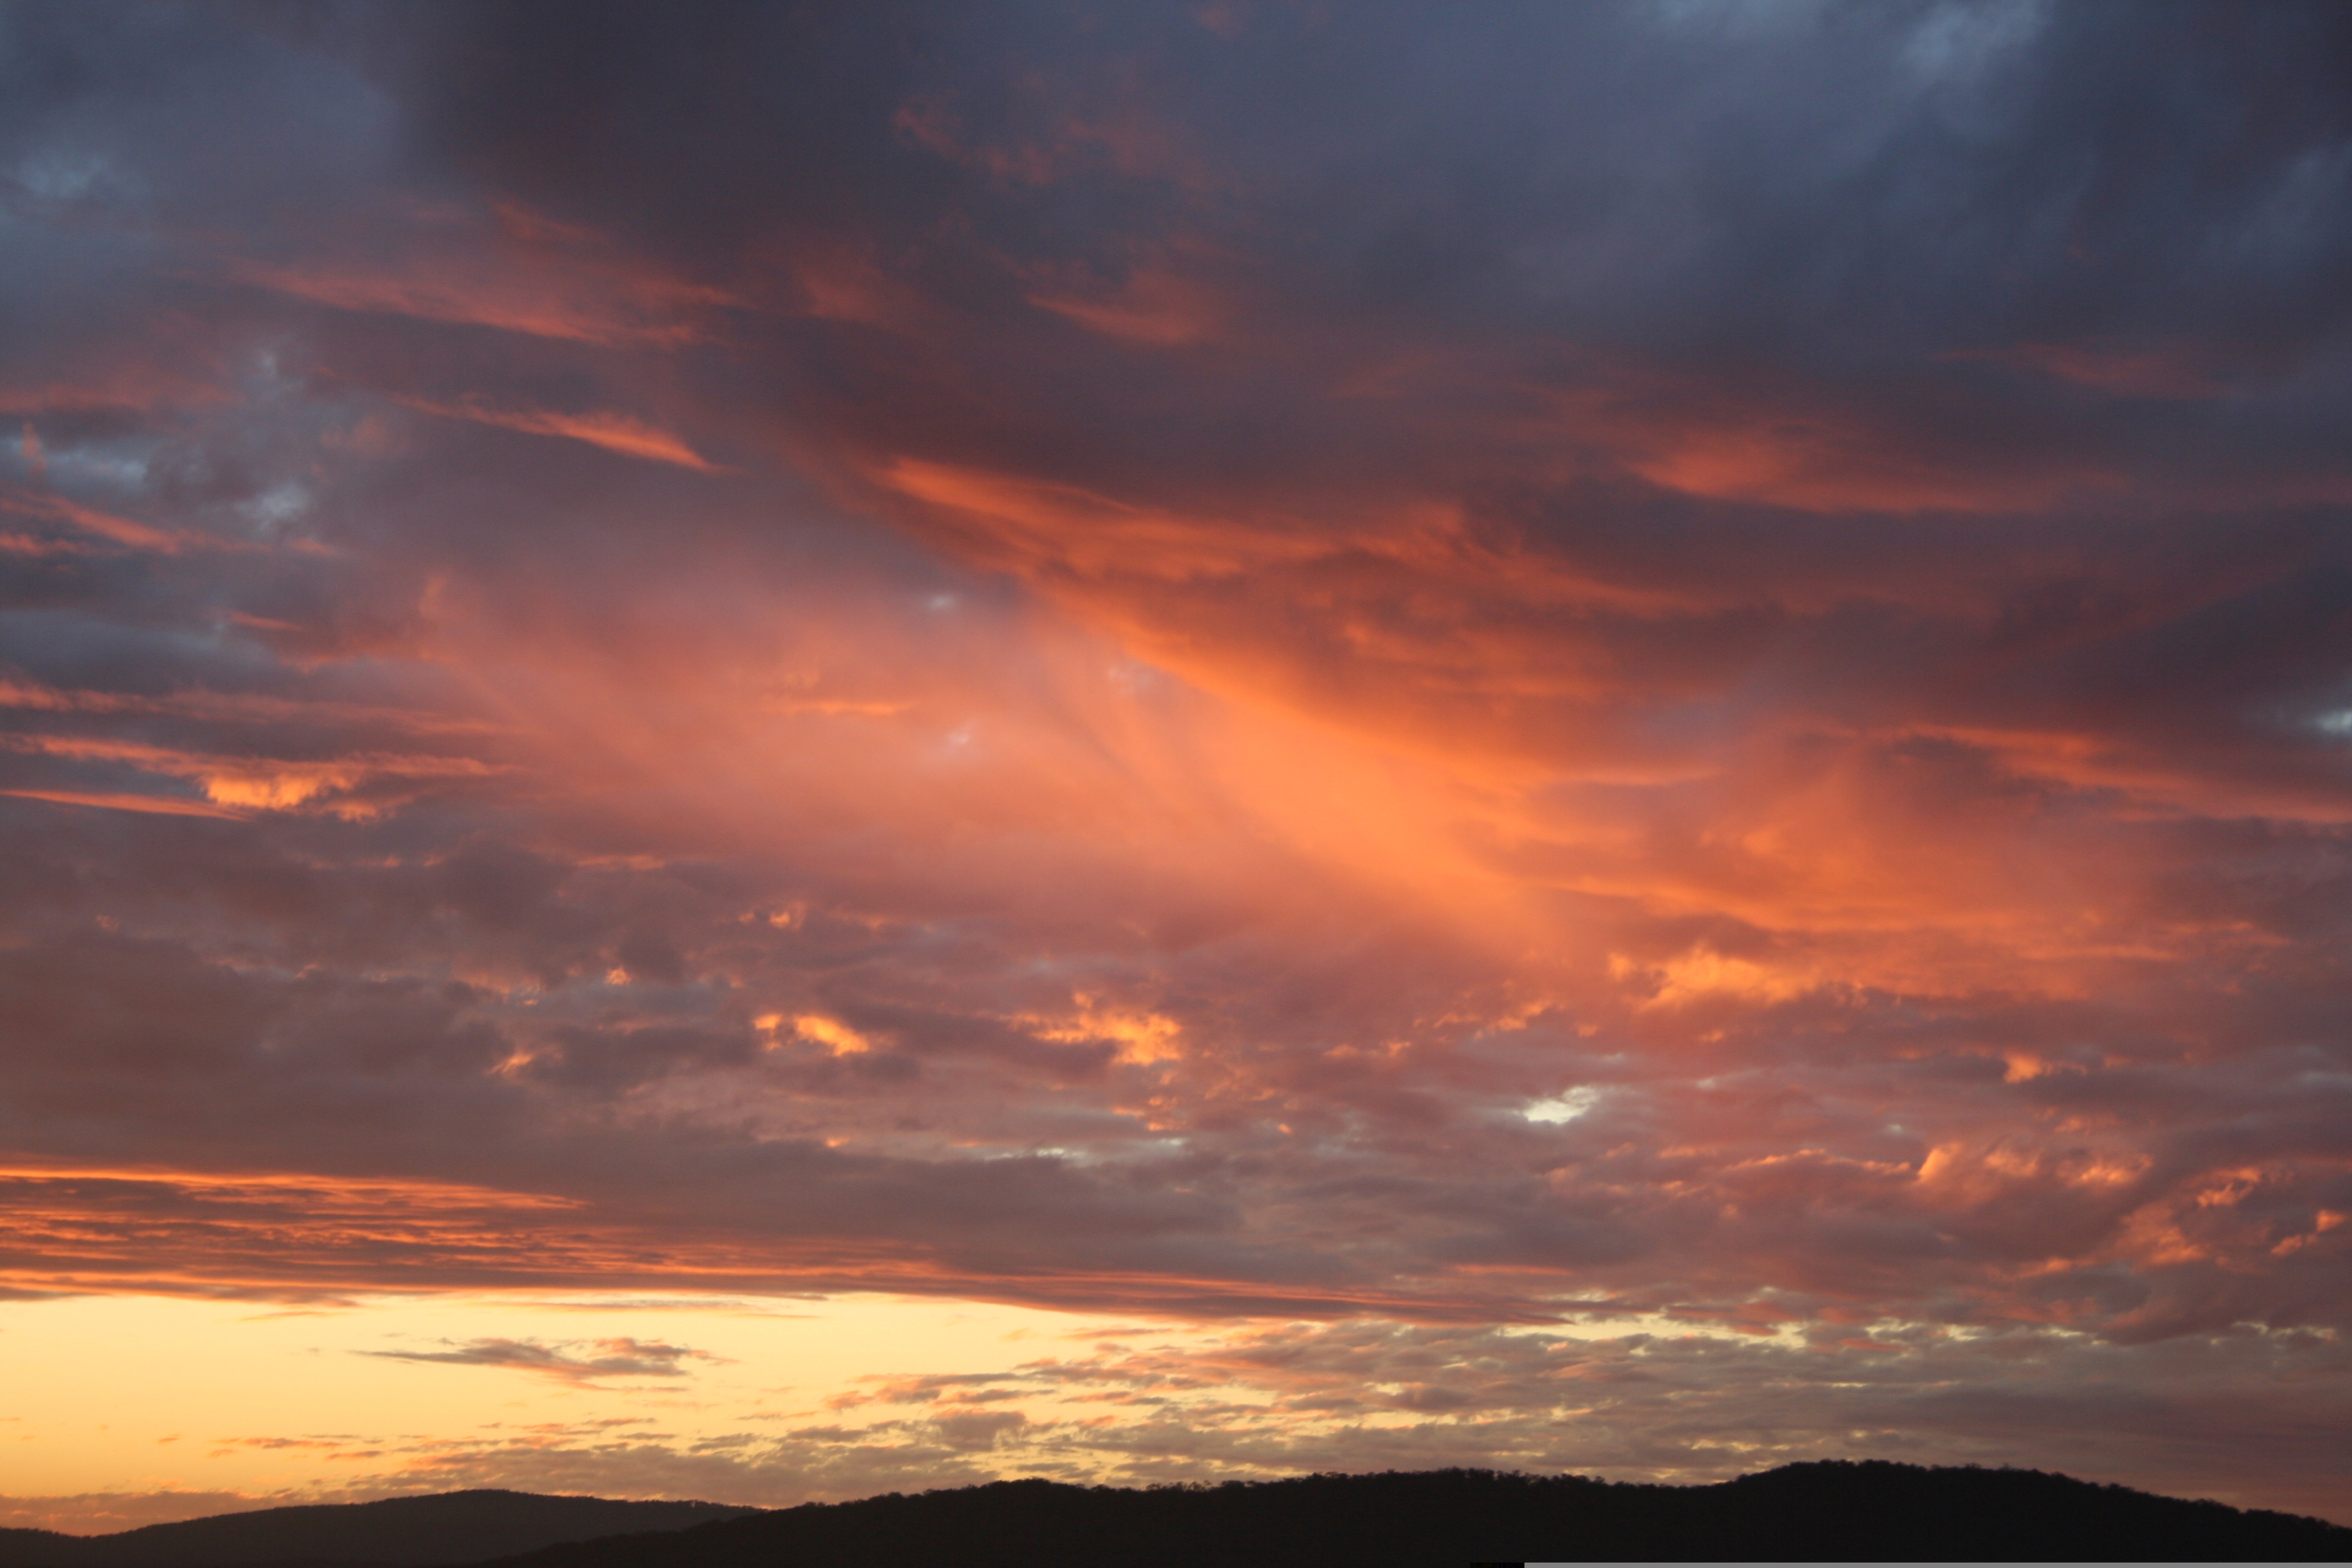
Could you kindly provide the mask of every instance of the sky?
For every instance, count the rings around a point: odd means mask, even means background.
[[[90,1531],[242,1508],[486,1486],[779,1505],[1030,1474],[1122,1484],[1458,1464],[1697,1483],[1807,1458],[2017,1465],[2352,1521],[2352,12],[2337,5],[1745,0],[1541,4],[468,4],[0,6],[0,1522]]]

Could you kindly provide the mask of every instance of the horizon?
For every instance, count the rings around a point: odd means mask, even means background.
[[[1163,3],[164,5],[125,9],[0,3],[0,1522],[93,1532],[206,1512],[480,1488],[782,1506],[1013,1476],[1128,1485],[1456,1465],[1694,1483],[1819,1458],[2010,1466],[2351,1523],[2352,1037],[2352,10],[2312,0],[2238,12],[2176,0],[1617,0],[1586,6]]]
[[[721,1510],[735,1517],[843,1502],[887,1500],[932,1490],[961,1490],[975,1487],[1027,1482],[1054,1486],[1098,1486],[1103,1483],[1069,1482],[1045,1476],[1005,1475],[947,1487],[887,1491],[836,1500],[814,1500],[770,1508],[698,1499],[670,1498],[617,1499],[576,1492],[536,1493],[504,1488],[469,1488],[431,1492],[401,1492],[340,1502],[284,1503],[255,1499],[240,1500],[238,1506],[222,1512],[163,1521],[102,1533],[119,1534],[173,1524],[294,1509],[362,1508],[380,1503],[430,1502],[460,1497],[512,1497],[533,1501],[648,1503]],[[1547,1477],[1537,1472],[1485,1467],[1458,1466],[1423,1471],[1391,1470],[1227,1477],[1215,1482],[1192,1481],[1136,1483],[1112,1489],[1144,1490],[1164,1488],[1196,1490],[1211,1487],[1274,1485],[1286,1480],[1319,1480],[1343,1476],[1358,1479],[1441,1475],[1497,1475],[1541,1481],[1548,1479],[1598,1479],[1581,1476]],[[1822,1467],[1889,1467],[1898,1469],[1984,1471],[2079,1481],[2075,1477],[2012,1466],[1916,1466],[1905,1461],[1835,1458],[1791,1461],[1711,1481],[1680,1482],[1607,1482],[1603,1485],[1718,1487],[1785,1469]],[[2191,1498],[2172,1499],[2142,1491],[2138,1496],[2167,1500],[2211,1502],[2217,1500]],[[96,1535],[84,1531],[82,1539],[96,1539]],[[2113,1483],[2078,1483],[2095,1487]]]

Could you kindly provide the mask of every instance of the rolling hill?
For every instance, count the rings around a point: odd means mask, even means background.
[[[705,1503],[632,1502],[488,1491],[230,1514],[86,1539],[35,1531],[0,1531],[0,1568],[433,1568],[467,1563],[506,1568],[1236,1568],[1326,1563],[1359,1568],[1591,1561],[2352,1561],[2352,1530],[2315,1519],[2167,1498],[2037,1471],[1830,1461],[1792,1465],[1711,1486],[1677,1487],[1467,1470],[1340,1476],[1129,1489],[1023,1480],[762,1512]]]
[[[781,1568],[840,1563],[878,1568],[1237,1568],[1308,1563],[1433,1568],[1475,1563],[1750,1560],[2332,1561],[2352,1560],[2352,1530],[2314,1520],[2171,1499],[2032,1471],[1823,1462],[1792,1465],[1715,1486],[1672,1487],[1463,1470],[1341,1476],[1129,1491],[1025,1480],[761,1513],[663,1537],[632,1536],[550,1549],[508,1561],[504,1568]]]
[[[621,1533],[674,1531],[751,1511],[704,1502],[625,1501],[482,1489],[351,1504],[287,1507],[219,1515],[87,1538],[36,1530],[0,1530],[0,1568],[226,1568],[266,1563],[382,1564],[386,1568],[438,1568]]]

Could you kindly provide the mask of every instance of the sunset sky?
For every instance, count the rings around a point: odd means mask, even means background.
[[[0,37],[0,1522],[90,1531],[238,1508],[485,1486],[779,1505],[1028,1474],[1120,1483],[1466,1464],[1696,1482],[1812,1457],[2016,1465],[2352,1521],[2352,7],[2088,0],[616,5],[9,5]]]

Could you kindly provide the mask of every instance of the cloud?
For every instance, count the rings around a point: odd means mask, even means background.
[[[1255,1322],[1202,1335],[1161,1324],[1101,1336],[993,1371],[881,1380],[874,1402],[721,1416],[712,1433],[682,1432],[631,1415],[530,1424],[460,1435],[240,1439],[351,1457],[299,1501],[491,1485],[534,1490],[703,1496],[773,1507],[1021,1474],[1119,1485],[1469,1464],[1697,1484],[1797,1460],[1899,1453],[1913,1463],[2015,1463],[2258,1506],[2341,1513],[2343,1493],[2325,1440],[2340,1415],[2321,1386],[2336,1353],[2325,1336],[2238,1333],[2158,1347],[2105,1347],[2063,1332],[2019,1329],[1984,1336],[1886,1320],[1856,1320],[1765,1340],[1691,1323],[1594,1335],[1360,1321],[1326,1324]],[[584,1384],[662,1376],[669,1359],[623,1342],[608,1358],[653,1371],[591,1372],[602,1349],[486,1341],[408,1359],[509,1367]]]
[[[194,782],[215,806],[290,810],[326,797],[349,797],[371,781],[480,778],[500,770],[472,758],[422,755],[347,754],[326,762],[194,754],[140,743],[91,737],[50,734],[7,738],[11,749],[77,762],[126,763],[145,773]],[[382,808],[362,799],[350,798],[328,808],[364,815]]]
[[[210,816],[231,820],[239,820],[243,813],[232,807],[167,796],[131,794],[102,794],[80,792],[11,790],[1,792],[16,797],[67,805],[174,816]]]
[[[581,441],[626,456],[672,464],[702,472],[723,472],[699,457],[675,436],[625,414],[600,411],[579,414],[527,410],[504,410],[464,405],[445,405],[407,399],[407,405],[429,414],[469,420],[530,434],[551,435]]]
[[[1131,7],[1078,31],[1055,9],[667,16],[523,5],[325,16],[162,11],[105,33],[30,13],[0,68],[5,250],[9,528],[0,557],[0,1076],[14,1289],[310,1295],[456,1288],[907,1290],[1238,1321],[1381,1322],[1434,1372],[1297,1392],[1379,1412],[1358,1434],[1122,1428],[1139,1477],[1292,1462],[1598,1462],[1468,1366],[1468,1336],[1574,1321],[1707,1327],[1706,1345],[1592,1353],[1609,1440],[1636,1448],[1686,1391],[1678,1466],[1734,1433],[1940,1432],[1938,1453],[2052,1452],[2110,1422],[2119,1479],[2233,1464],[2195,1430],[2242,1395],[2248,1454],[2342,1425],[2324,1394],[2277,1395],[2266,1349],[2347,1328],[2346,963],[2346,326],[2342,18],[2316,6],[2222,26],[2192,5],[2031,14],[1633,6],[1493,12],[1440,28],[1407,9],[1259,14],[1213,28],[1184,6]],[[802,1437],[808,1472],[879,1487],[1065,1440],[973,1402],[884,1437]],[[1802,1368],[1875,1366],[1883,1323],[1936,1378],[1826,1392]],[[646,1476],[751,1473],[635,1448]],[[606,1459],[572,1444],[543,1472],[590,1482]],[[2170,1356],[2209,1381],[2168,1405]]]
[[[690,1375],[682,1363],[695,1359],[709,1359],[706,1352],[688,1348],[622,1337],[549,1345],[534,1341],[478,1339],[441,1351],[373,1351],[358,1352],[407,1362],[504,1368],[532,1373],[564,1382],[584,1384],[609,1378],[677,1378]]]
[[[362,264],[299,268],[274,267],[241,258],[229,262],[234,279],[341,310],[414,317],[424,321],[483,326],[535,336],[604,344],[642,341],[676,345],[701,335],[687,318],[691,309],[726,302],[723,294],[653,279],[600,276],[593,262],[584,268],[570,256],[552,278],[545,266],[484,264],[482,250],[460,248],[454,254],[420,256],[410,273]],[[508,244],[580,239],[510,209],[498,215]],[[451,215],[434,213],[430,217],[446,226]]]

